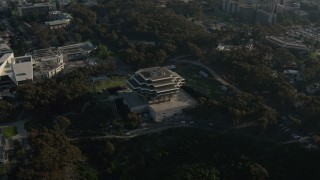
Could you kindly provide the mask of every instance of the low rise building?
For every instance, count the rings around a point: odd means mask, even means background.
[[[178,116],[182,114],[184,109],[191,108],[195,107],[197,103],[194,99],[181,89],[179,89],[171,98],[171,100],[169,101],[158,103],[148,105],[149,113],[150,116],[154,121],[159,122],[165,119],[173,117]]]
[[[256,9],[254,5],[240,5],[240,6],[238,14],[242,22],[251,23],[253,23],[255,19],[256,13]]]
[[[61,12],[62,11],[50,11],[49,13],[49,17],[50,21],[45,22],[45,23],[48,27],[50,30],[60,29],[68,27],[70,25],[72,18],[72,16],[70,14]]]
[[[32,4],[25,4],[17,7],[17,14],[21,17],[28,17],[36,15],[39,16],[47,16],[49,12],[50,11],[55,10],[55,4],[47,3],[36,3]]]
[[[303,81],[304,79],[302,75],[299,71],[295,70],[288,69],[290,70],[284,70],[284,74],[289,78],[289,82],[293,84],[295,81]]]
[[[28,56],[14,57],[13,53],[8,53],[3,55],[0,59],[0,87],[3,88],[9,88],[16,85],[21,85],[29,83],[33,81],[33,79],[32,57]]]
[[[35,77],[38,78],[50,78],[56,75],[64,69],[64,64],[63,55],[56,49],[58,48],[49,48],[45,49],[42,49],[33,51],[31,54],[34,60],[33,65],[35,73]]]
[[[88,42],[85,42],[81,43],[75,44],[59,47],[58,50],[62,55],[63,53],[63,57],[65,61],[72,61],[83,60],[87,58],[89,54],[94,48],[92,44],[93,43]]]
[[[320,92],[320,83],[318,82],[311,84],[306,87],[306,91],[307,93],[312,95],[317,94]]]
[[[35,73],[35,76],[39,78],[46,79],[47,79],[51,78],[55,76],[59,73],[64,69],[64,63],[59,63],[55,61],[50,60],[48,61],[41,62],[39,67],[34,69]]]
[[[275,24],[277,19],[277,14],[275,13],[269,12],[262,10],[257,10],[256,17],[256,22],[258,22],[264,25]]]
[[[279,46],[283,48],[289,49],[291,50],[306,51],[310,51],[310,49],[305,45],[301,43],[297,42],[287,41],[281,38],[273,36],[266,36],[266,38],[267,42],[268,42],[274,45]]]
[[[53,30],[65,28],[69,26],[70,25],[70,21],[72,20],[69,19],[61,19],[63,20],[58,20],[48,21],[44,23],[49,27],[50,30]]]

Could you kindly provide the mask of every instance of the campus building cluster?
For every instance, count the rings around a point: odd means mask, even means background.
[[[0,38],[0,88],[5,89],[9,88],[13,86],[25,84],[32,82],[36,79],[43,79],[50,78],[56,75],[64,69],[65,63],[69,60],[81,60],[87,57],[90,52],[93,48],[93,45],[89,42],[80,43],[72,45],[67,46],[63,46],[58,48],[51,47],[51,48],[35,50],[33,52],[29,53],[24,56],[15,57],[13,52],[11,48]],[[71,56],[73,58],[68,58]]]
[[[70,1],[66,1],[60,2],[60,0],[56,0],[55,2],[49,1],[50,2],[40,3],[27,3],[19,4],[17,8],[17,15],[23,18],[42,17],[46,17],[50,20],[45,22],[45,24],[50,30],[61,29],[69,26],[72,19],[71,15],[67,13],[64,13],[60,11],[64,5],[68,4],[69,2]]]
[[[185,80],[179,75],[175,72],[165,67],[152,67],[138,70],[128,81],[128,85],[131,90],[130,92],[121,92],[120,95],[124,100],[124,103],[127,104],[131,112],[140,113],[147,112],[152,119],[158,122],[164,119],[173,117],[179,115],[183,109],[190,107],[196,106],[196,101],[181,89],[180,88],[183,84]]]
[[[232,0],[222,0],[222,10],[230,14],[235,14],[244,22],[252,23],[257,22],[263,24],[272,24],[276,23],[277,19],[277,14],[288,12],[299,12],[300,10],[300,4],[298,3],[292,3],[287,0],[278,0],[262,1],[258,2],[257,0],[242,0],[238,1]]]

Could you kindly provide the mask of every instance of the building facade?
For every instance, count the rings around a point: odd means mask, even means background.
[[[165,119],[172,118],[178,116],[182,113],[184,109],[188,108],[193,107],[198,103],[180,88],[183,84],[185,80],[181,76],[165,67],[152,67],[139,70],[128,80],[128,86],[134,93],[139,95],[131,95],[126,98],[123,94],[125,104],[128,104],[130,111],[138,111],[135,113],[148,112],[150,118],[157,122],[159,122]],[[138,96],[137,100],[133,99]]]
[[[84,42],[82,43],[74,44],[60,47],[59,46],[58,51],[62,54],[65,61],[72,61],[83,60],[87,58],[89,54],[94,48],[92,44],[93,43],[88,42]]]
[[[181,76],[174,72],[163,67],[154,67],[142,69],[138,71],[128,80],[128,84],[131,89],[136,92],[143,95],[152,103],[162,102],[166,101],[170,101],[170,97],[177,92],[184,82],[184,80]]]
[[[39,16],[47,16],[49,12],[50,11],[55,10],[55,5],[50,3],[37,3],[33,4],[27,4],[17,7],[17,14],[21,17],[28,17],[36,15]]]

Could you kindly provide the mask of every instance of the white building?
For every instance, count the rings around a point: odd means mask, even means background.
[[[46,48],[48,49],[44,49],[36,50],[32,52],[32,56],[34,60],[34,65],[35,77],[40,78],[50,78],[56,75],[64,69],[64,64],[63,55],[55,48]]]
[[[14,57],[13,53],[8,53],[3,55],[0,59],[0,87],[4,88],[8,88],[13,86],[14,85],[20,85],[29,83],[33,81],[33,75],[32,58],[33,57],[29,56]]]
[[[185,92],[181,89],[176,93],[176,94],[172,96],[170,101],[168,101],[160,103],[152,104],[148,105],[149,113],[150,116],[154,121],[159,122],[165,119],[174,117],[179,115],[182,114],[183,110],[189,108],[195,107],[197,103],[197,101],[195,100]]]

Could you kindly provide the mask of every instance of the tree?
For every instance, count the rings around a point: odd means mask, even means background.
[[[132,128],[136,128],[141,125],[142,121],[140,116],[139,118],[139,115],[135,113],[130,113],[128,114],[128,118],[129,126]]]
[[[7,121],[13,120],[11,119],[15,110],[15,106],[11,103],[4,100],[0,100],[0,116],[2,116],[1,120],[6,122]]]
[[[269,173],[268,172],[264,167],[257,163],[250,162],[246,164],[245,173],[248,179],[257,180],[263,180],[268,178],[269,177]]]
[[[115,147],[111,142],[107,141],[105,147],[105,152],[109,157],[113,155],[116,149],[115,148]]]
[[[19,179],[44,179],[53,180],[57,179],[62,180],[76,179],[77,175],[76,168],[77,163],[83,160],[80,150],[75,146],[70,143],[67,137],[59,128],[49,129],[45,129],[39,130],[33,130],[30,134],[30,144],[33,152],[26,157],[26,162],[20,169],[18,175]]]
[[[71,123],[69,119],[65,117],[61,116],[60,116],[56,118],[57,123],[59,127],[61,130],[65,130],[67,127],[71,125]]]
[[[106,45],[102,45],[100,44],[97,49],[96,52],[97,56],[101,59],[104,59],[112,55],[112,52],[108,50],[107,46]]]
[[[176,180],[175,179],[179,180],[183,179],[188,180],[196,179],[207,180],[219,180],[219,171],[218,171],[213,167],[207,167],[204,165],[198,164],[194,164],[196,165],[189,165],[181,167],[178,167],[176,170],[176,174],[169,178],[170,179]]]

